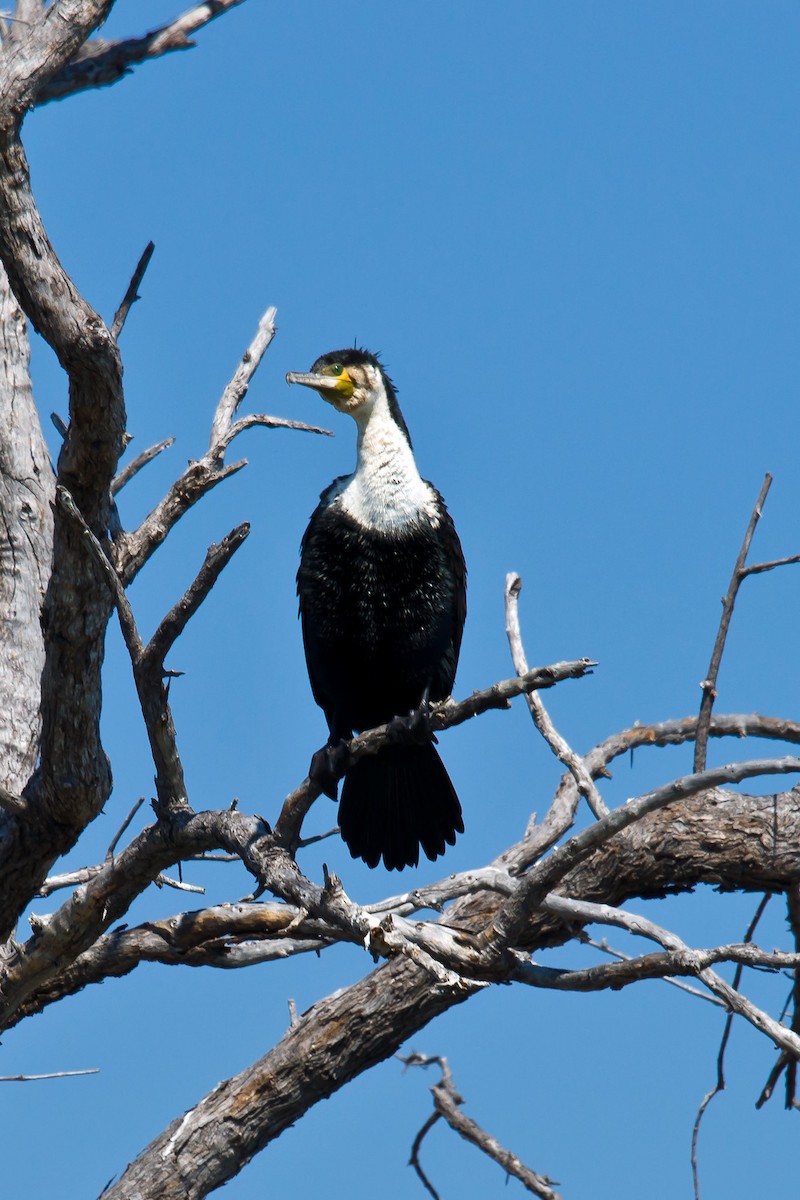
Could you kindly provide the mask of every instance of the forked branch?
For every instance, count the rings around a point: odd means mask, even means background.
[[[772,482],[771,474],[767,473],[750,518],[723,603],[723,609],[706,677],[700,684],[703,691],[694,754],[694,772],[703,770],[706,764],[709,729],[712,709],[717,696],[717,683],[721,661],[739,588],[744,579],[750,575],[771,570],[779,566],[800,563],[800,554],[747,566],[745,561]]]
[[[535,725],[553,752],[571,773],[581,794],[585,797],[593,814],[597,818],[607,815],[609,810],[599,793],[583,759],[575,753],[555,727],[538,692],[533,691],[526,694],[526,700]],[[515,573],[509,573],[506,577],[505,595],[506,615],[506,630],[514,666],[519,676],[525,675],[529,669],[522,640],[519,618],[519,597],[522,587],[522,579]]]
[[[255,427],[284,428],[330,436],[330,431],[298,421],[261,414],[252,414],[232,420],[274,335],[276,308],[270,307],[262,317],[256,334],[240,361],[232,378],[224,390],[215,411],[209,448],[200,459],[191,461],[163,498],[134,532],[117,535],[114,542],[114,563],[123,586],[127,587],[185,513],[219,483],[242,469],[246,464],[246,459],[227,465],[224,460],[225,453],[235,438],[248,429]],[[151,458],[157,450],[146,452]]]
[[[441,1079],[431,1089],[435,1111],[422,1128],[414,1141],[410,1162],[427,1191],[435,1200],[439,1200],[439,1195],[423,1171],[419,1161],[419,1152],[423,1138],[438,1119],[443,1118],[452,1129],[498,1164],[508,1175],[517,1178],[529,1192],[545,1200],[562,1200],[553,1188],[554,1181],[533,1171],[472,1119],[466,1116],[461,1109],[464,1099],[457,1091],[446,1058],[437,1056],[429,1057],[414,1053],[406,1057],[398,1056],[407,1067],[425,1067],[436,1064],[441,1070]]]

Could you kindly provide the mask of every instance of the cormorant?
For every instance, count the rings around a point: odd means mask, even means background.
[[[336,780],[324,758],[353,733],[391,722],[397,738],[374,755],[363,756],[345,773],[339,810],[340,831],[352,855],[375,867],[382,857],[388,870],[418,865],[420,846],[431,861],[464,829],[459,800],[428,731],[421,742],[403,715],[451,695],[466,612],[466,570],[459,538],[440,493],[419,475],[393,384],[376,356],[362,349],[345,349],[321,355],[308,373],[288,373],[287,382],[311,386],[340,412],[351,414],[358,426],[357,463],[354,473],[336,479],[322,494],[303,538],[297,582],[305,654],[314,699],[325,713],[330,733],[327,750],[315,755],[310,772],[328,796],[336,799]]]

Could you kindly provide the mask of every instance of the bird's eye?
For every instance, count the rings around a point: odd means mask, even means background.
[[[329,370],[331,374],[337,376],[341,375],[343,368],[340,363],[335,363],[330,365]]]

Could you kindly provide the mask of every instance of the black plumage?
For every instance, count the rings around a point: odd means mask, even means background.
[[[446,698],[452,690],[466,612],[466,571],[458,535],[440,494],[417,473],[408,433],[390,379],[374,355],[354,349],[330,353],[317,360],[310,374],[292,374],[286,378],[315,388],[336,407],[354,416],[359,430],[358,466],[353,474],[336,480],[323,493],[302,541],[298,588],[305,654],[314,698],[326,714],[330,745],[418,708],[427,696],[432,702]],[[419,846],[433,860],[464,830],[459,800],[431,739],[416,742],[405,738],[357,761],[345,774],[339,810],[340,831],[352,855],[375,867],[382,857],[388,869],[418,864]]]

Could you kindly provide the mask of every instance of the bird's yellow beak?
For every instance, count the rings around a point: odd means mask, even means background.
[[[346,370],[342,369],[338,375],[315,373],[310,372],[306,373],[292,372],[287,373],[286,380],[288,384],[300,384],[317,390],[323,398],[337,406],[351,398],[355,389],[353,381]]]

